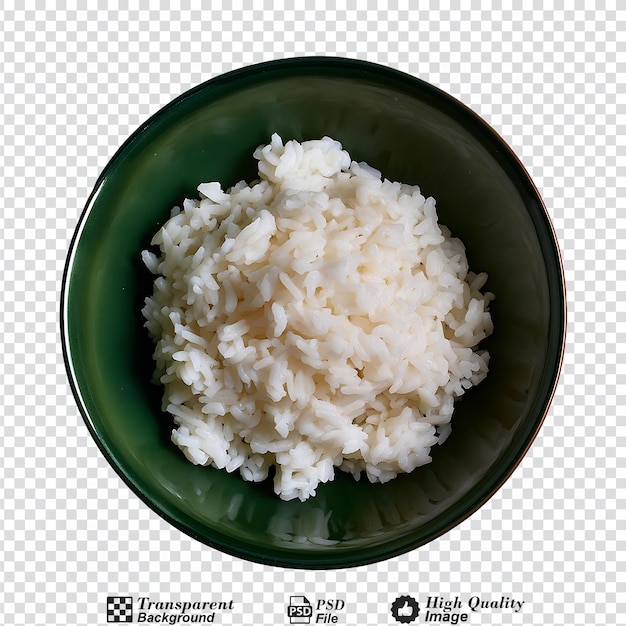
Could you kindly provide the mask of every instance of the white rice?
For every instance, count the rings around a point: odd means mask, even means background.
[[[155,341],[156,376],[164,388],[163,407],[177,423],[171,439],[192,463],[238,472],[245,480],[262,481],[275,466],[274,489],[281,498],[304,500],[315,494],[317,485],[333,479],[336,467],[380,483],[431,461],[430,448],[449,434],[454,401],[488,374],[488,354],[476,347],[493,330],[488,305],[493,295],[479,292],[488,277],[469,272],[463,244],[438,223],[434,198],[424,199],[418,187],[385,180],[366,164],[353,162],[340,143],[331,139],[284,143],[276,133],[269,144],[255,150],[260,179],[249,185],[242,181],[225,193],[217,182],[199,184],[200,199],[187,199],[152,239],[161,255],[143,251],[144,264],[156,275],[153,295],[147,299],[143,311],[149,333]]]

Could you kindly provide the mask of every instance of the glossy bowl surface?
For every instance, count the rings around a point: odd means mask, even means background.
[[[79,222],[68,257],[62,292],[61,327],[66,363],[72,388],[84,420],[104,455],[133,491],[160,515],[187,534],[224,552],[265,564],[303,568],[339,568],[376,562],[424,545],[464,520],[491,497],[519,463],[542,425],[557,383],[564,348],[565,304],[563,275],[557,243],[542,200],[523,166],[500,137],[472,111],[442,91],[414,77],[374,64],[349,59],[308,57],[275,61],[237,70],[211,80],[180,96],[144,123],[121,147],[99,177]],[[160,388],[150,383],[152,346],[144,330],[140,310],[144,297],[151,292],[151,276],[142,268],[140,253],[174,205],[196,194],[199,182],[219,180],[225,188],[241,180],[255,178],[254,147],[267,142],[273,132],[299,141],[328,135],[342,142],[353,158],[378,168],[386,178],[419,185],[423,194],[436,197],[439,217],[466,246],[471,269],[489,273],[488,289],[497,295],[491,309],[496,330],[485,344],[491,353],[491,374],[456,405],[451,439],[434,451],[432,463],[382,486],[356,481],[341,474],[305,503],[280,501],[267,484],[251,484],[222,471],[191,465],[169,441],[171,419],[160,412]]]

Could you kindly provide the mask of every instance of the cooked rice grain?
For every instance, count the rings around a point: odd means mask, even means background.
[[[488,354],[476,346],[493,331],[488,305],[493,295],[480,293],[487,276],[470,273],[463,244],[438,223],[434,198],[423,198],[418,187],[385,180],[372,167],[354,162],[339,143],[331,139],[284,143],[276,133],[269,144],[255,150],[260,179],[251,184],[240,182],[225,193],[217,182],[199,184],[199,199],[186,199],[151,241],[160,253],[143,251],[144,264],[155,275],[154,292],[142,308],[148,330],[155,342],[156,379],[164,386],[163,405],[176,422],[171,438],[192,463],[240,472],[245,480],[262,481],[275,466],[274,491],[284,500],[313,496],[319,483],[333,480],[336,468],[382,483],[430,461],[430,448],[448,435],[455,400],[488,374]]]

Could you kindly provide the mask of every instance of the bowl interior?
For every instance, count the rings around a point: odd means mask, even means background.
[[[561,267],[553,233],[539,196],[519,162],[491,129],[469,110],[435,88],[398,72],[358,61],[309,58],[269,63],[226,74],[184,94],[143,125],[120,149],[99,180],[81,220],[67,264],[62,308],[64,345],[71,382],[85,420],[106,457],[136,493],[166,519],[195,538],[237,556],[270,564],[315,568],[351,566],[381,560],[428,542],[472,513],[506,480],[534,438],[551,398],[560,366],[564,329],[564,302]],[[268,141],[273,131],[298,141],[328,135],[342,142],[353,158],[378,168],[386,178],[419,185],[423,194],[436,197],[439,217],[466,246],[471,269],[489,272],[488,289],[497,295],[491,309],[496,330],[485,344],[491,353],[490,376],[457,404],[451,438],[434,452],[433,463],[384,485],[373,485],[341,475],[306,503],[279,501],[267,484],[251,484],[225,472],[190,465],[169,441],[170,418],[160,412],[161,389],[151,384],[152,346],[144,330],[140,309],[153,279],[142,267],[140,253],[174,206],[187,197],[196,197],[199,182],[218,180],[225,187],[256,176],[253,148]]]

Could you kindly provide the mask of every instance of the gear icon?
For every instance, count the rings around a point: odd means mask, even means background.
[[[419,616],[419,604],[412,596],[404,595],[399,597],[391,604],[391,613],[395,620],[401,623],[407,624],[412,622]]]

